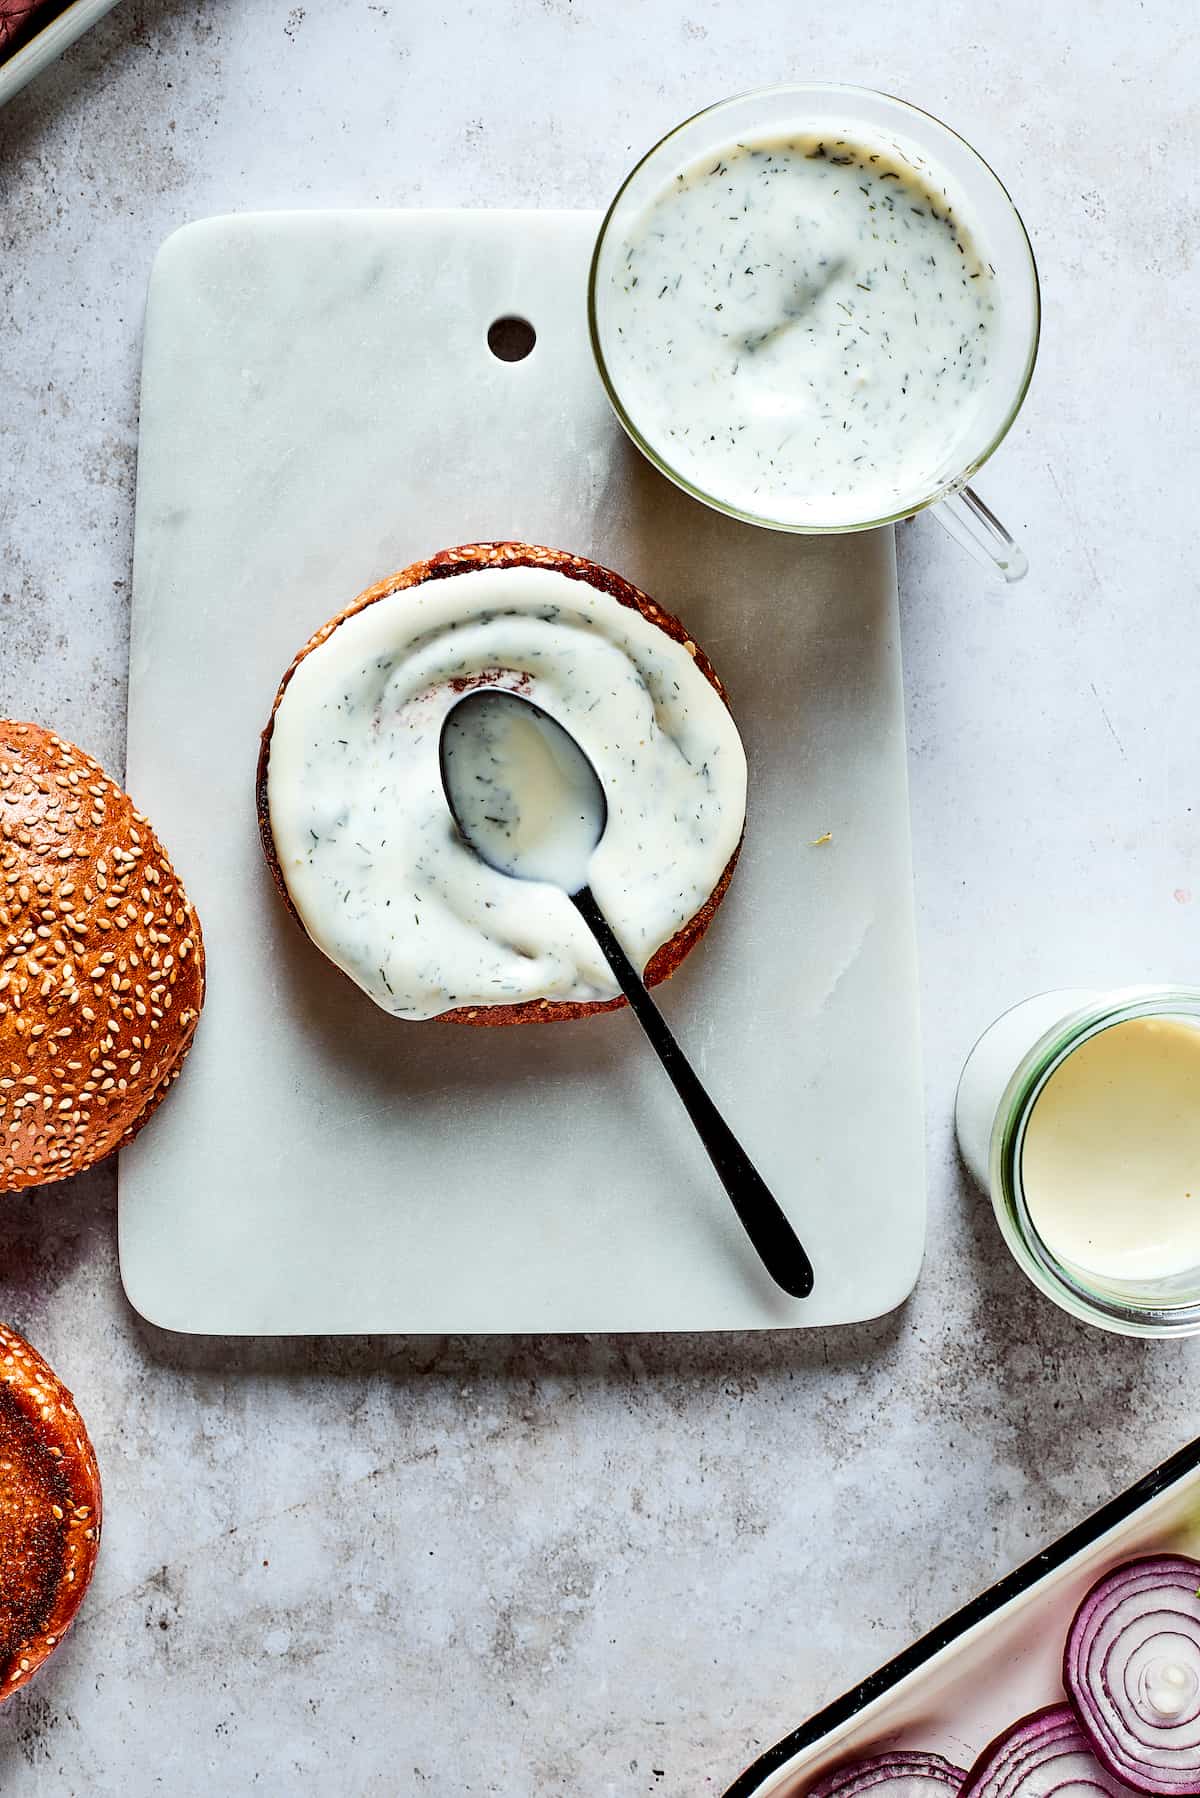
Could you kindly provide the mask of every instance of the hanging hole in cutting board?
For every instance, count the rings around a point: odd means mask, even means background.
[[[488,329],[487,338],[489,349],[497,359],[507,362],[515,362],[525,359],[532,351],[536,342],[536,332],[528,320],[516,315],[506,315],[495,320]]]

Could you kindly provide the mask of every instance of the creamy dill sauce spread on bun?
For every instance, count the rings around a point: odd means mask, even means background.
[[[484,865],[457,836],[442,788],[437,751],[443,719],[465,690],[488,684],[520,693],[564,725],[590,757],[606,790],[609,823],[587,869],[595,896],[639,968],[693,918],[716,891],[740,842],[745,816],[746,760],[730,711],[686,644],[600,587],[547,566],[478,566],[389,592],[349,614],[301,656],[282,689],[270,734],[265,790],[271,839],[286,892],[312,941],[385,1010],[401,1018],[426,1019],[463,1008],[610,1001],[618,991],[600,951],[565,893],[554,886],[510,878]]]

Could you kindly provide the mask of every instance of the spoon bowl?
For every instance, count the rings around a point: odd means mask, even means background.
[[[509,877],[555,884],[571,895],[587,884],[589,861],[607,826],[608,803],[596,769],[574,737],[537,704],[507,690],[490,687],[469,692],[452,707],[445,718],[439,744],[441,778],[450,809],[461,836],[485,863]]]

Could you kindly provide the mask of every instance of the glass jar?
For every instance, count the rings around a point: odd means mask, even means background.
[[[1085,1041],[1116,1024],[1135,1019],[1156,1018],[1200,1024],[1200,988],[1146,986],[1102,992],[1074,989],[1038,995],[1005,1013],[977,1042],[964,1068],[956,1097],[955,1118],[960,1150],[968,1169],[990,1195],[1000,1229],[1015,1259],[1035,1285],[1072,1316],[1119,1334],[1149,1337],[1179,1336],[1200,1333],[1200,1267],[1159,1279],[1134,1282],[1099,1276],[1056,1258],[1040,1236],[1027,1205],[1022,1176],[1024,1138],[1034,1106],[1052,1075]]]

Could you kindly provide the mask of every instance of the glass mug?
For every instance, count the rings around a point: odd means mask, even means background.
[[[1009,194],[989,166],[960,136],[932,116],[894,97],[849,85],[810,82],[763,89],[713,105],[680,124],[645,155],[622,184],[602,223],[589,275],[589,327],[598,370],[620,423],[647,458],[677,485],[717,511],[766,528],[810,534],[842,533],[886,525],[928,508],[962,546],[1009,582],[1020,579],[1028,569],[1025,554],[967,482],[1007,435],[1026,394],[1036,358],[1040,326],[1039,280],[1028,235]],[[968,439],[956,444],[951,466],[938,467],[929,490],[889,515],[829,523],[788,522],[754,514],[692,484],[651,442],[639,424],[636,402],[622,393],[612,365],[609,294],[624,262],[630,228],[679,173],[706,156],[752,138],[772,138],[795,134],[856,138],[856,128],[899,154],[978,226],[979,245],[996,271],[1000,299],[987,379]]]

